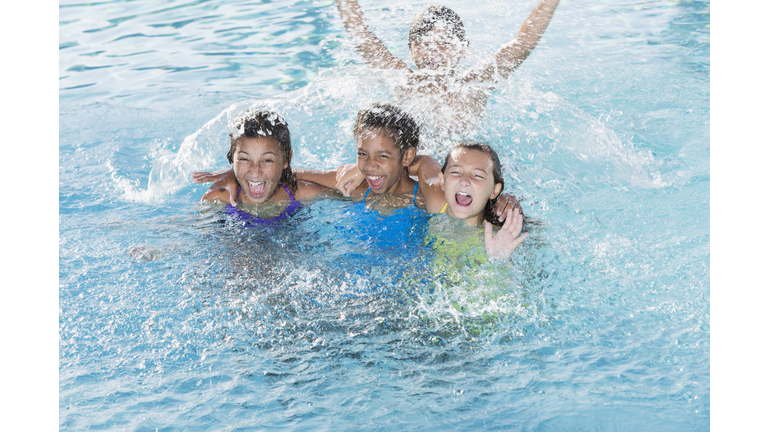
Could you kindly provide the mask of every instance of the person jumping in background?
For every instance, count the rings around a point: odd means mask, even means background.
[[[466,55],[469,44],[461,19],[454,11],[444,6],[429,6],[416,16],[411,26],[408,41],[410,56],[418,70],[413,70],[402,60],[394,56],[367,26],[361,9],[356,0],[335,0],[344,25],[355,47],[369,67],[380,69],[396,69],[408,72],[405,83],[398,85],[395,91],[399,102],[422,123],[430,125],[437,141],[435,151],[445,150],[446,142],[461,136],[465,136],[476,130],[482,120],[487,99],[492,90],[523,62],[536,46],[551,19],[560,0],[541,0],[526,19],[515,38],[505,44],[490,58],[463,72],[457,69],[458,64]]]

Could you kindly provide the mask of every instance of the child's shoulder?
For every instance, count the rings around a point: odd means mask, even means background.
[[[209,189],[202,197],[201,201],[207,201],[216,202],[229,203],[230,197],[229,193],[226,188],[222,187],[214,189]]]
[[[327,188],[319,184],[302,180],[297,180],[297,187],[295,195],[294,193],[296,199],[300,199],[311,198],[323,192],[327,191]]]
[[[359,201],[363,199],[369,187],[367,180],[365,180],[350,194],[350,198],[354,201]]]

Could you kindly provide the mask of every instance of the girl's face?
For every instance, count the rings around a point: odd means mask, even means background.
[[[271,137],[262,137],[254,138],[244,137],[239,140],[234,156],[234,174],[241,187],[240,200],[244,203],[255,205],[262,204],[268,201],[273,197],[277,190],[283,169],[287,168],[289,163],[284,157],[278,141]]]
[[[391,192],[405,173],[405,169],[412,161],[415,150],[407,149],[404,156],[402,151],[388,135],[382,131],[366,129],[357,137],[357,157],[358,167],[365,177],[373,193],[380,194]]]
[[[412,44],[410,52],[412,58],[419,69],[438,70],[442,70],[455,68],[464,56],[465,52],[464,44],[457,36],[447,33],[436,23],[434,28]]]
[[[493,173],[493,162],[490,156],[484,152],[479,150],[463,148],[459,148],[450,153],[445,172],[438,175],[438,180],[444,192],[447,203],[447,212],[452,217],[465,220],[468,225],[477,225],[483,221],[484,211],[487,201],[498,196],[502,187],[501,183],[495,183]]]

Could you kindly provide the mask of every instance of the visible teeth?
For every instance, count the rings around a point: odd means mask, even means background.
[[[373,180],[377,180],[381,178],[383,176],[369,176],[369,179]]]
[[[262,184],[265,182],[256,182],[248,181],[248,184],[253,186],[257,186]]]
[[[463,192],[457,192],[457,195],[471,196],[470,194]]]

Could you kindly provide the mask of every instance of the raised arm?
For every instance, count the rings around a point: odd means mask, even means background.
[[[501,47],[491,60],[480,72],[480,77],[483,81],[492,79],[496,70],[503,79],[507,78],[528,56],[536,46],[549,23],[560,0],[541,0],[536,6],[525,21],[515,38]]]
[[[362,11],[356,0],[336,0],[336,4],[347,32],[351,38],[355,47],[369,67],[383,69],[406,69],[410,70],[404,62],[390,53],[389,51],[375,34],[371,32],[365,22]]]

